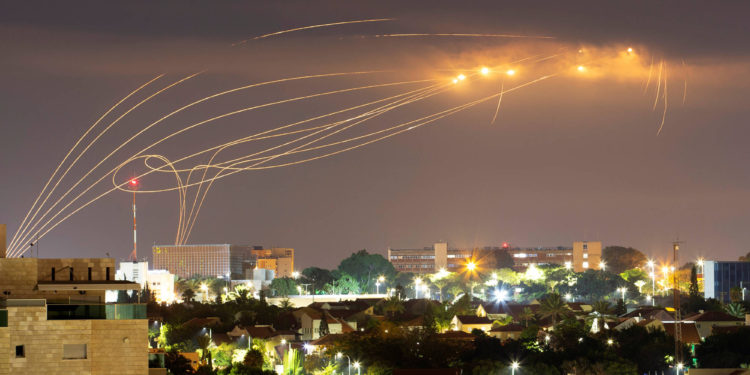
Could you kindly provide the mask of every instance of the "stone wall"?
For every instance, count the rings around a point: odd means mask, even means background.
[[[9,328],[0,328],[0,345],[3,349],[0,353],[0,374],[128,374],[148,374],[147,327],[147,320],[46,320],[46,307],[8,307]],[[85,359],[63,359],[63,348],[64,344],[87,344],[87,354]],[[15,351],[16,345],[24,345],[25,358],[16,358]]]

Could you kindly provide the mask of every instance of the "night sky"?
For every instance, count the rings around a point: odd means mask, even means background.
[[[139,106],[97,141],[61,183],[53,198],[61,194],[118,145],[156,119],[188,103],[223,90],[264,81],[313,74],[382,70],[387,72],[296,81],[247,90],[179,113],[120,150],[86,181],[94,181],[145,146],[185,126],[242,107],[326,91],[384,83],[433,79],[445,83],[460,73],[474,76],[451,91],[380,116],[364,129],[377,130],[461,104],[555,71],[561,74],[504,95],[496,123],[491,122],[498,100],[490,100],[467,110],[363,148],[298,165],[241,172],[213,183],[187,243],[232,243],[296,248],[298,268],[312,266],[332,267],[351,252],[363,248],[384,254],[387,247],[423,247],[443,239],[455,247],[497,245],[506,240],[514,246],[570,246],[574,240],[600,240],[606,245],[632,246],[658,258],[666,258],[674,238],[684,241],[683,261],[702,255],[708,259],[733,260],[750,251],[749,105],[750,3],[739,1],[603,2],[599,1],[447,2],[436,1],[300,2],[4,1],[0,7],[0,177],[0,222],[8,224],[9,242],[49,176],[76,141],[105,111],[133,90],[161,74],[165,74],[112,113],[102,127],[156,91],[191,74],[203,72]],[[164,142],[154,152],[172,159],[280,125],[424,86],[415,84],[315,98],[244,113]],[[40,240],[42,257],[127,257],[132,247],[131,194],[119,191],[106,195],[63,222]],[[152,244],[174,243],[178,219],[178,193],[138,194],[139,255],[150,255]],[[526,56],[557,56],[540,64],[515,64],[517,75],[501,79],[498,70],[485,79],[474,77],[479,66],[502,66]],[[655,101],[656,74],[645,88],[647,73],[662,62],[667,66],[668,107],[663,130],[656,136],[663,116],[663,100]],[[473,33],[549,36],[554,38],[446,37],[375,37],[395,33]],[[377,18],[396,20],[311,29],[252,40],[256,36],[301,26]],[[168,175],[142,179],[143,189],[169,188],[175,183]],[[586,74],[575,75],[579,50],[596,57]],[[127,164],[116,178],[119,184],[143,170],[143,162]],[[275,144],[262,141],[226,155],[247,154]],[[631,46],[636,57],[625,66],[614,56]],[[89,198],[112,187],[111,176],[93,188]]]

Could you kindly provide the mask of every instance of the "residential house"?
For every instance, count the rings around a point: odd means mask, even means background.
[[[508,340],[515,340],[519,339],[525,327],[519,324],[513,323],[509,324],[492,328],[489,332],[488,335],[499,339],[503,341]]]
[[[451,322],[454,331],[462,331],[467,333],[471,333],[473,329],[478,329],[482,331],[486,332],[490,330],[492,326],[492,321],[486,317],[482,317],[474,315],[455,315]]]

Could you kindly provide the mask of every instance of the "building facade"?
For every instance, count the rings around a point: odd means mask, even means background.
[[[227,277],[230,271],[230,244],[212,244],[210,245],[155,245],[152,249],[153,253],[154,269],[166,270],[173,274],[185,279],[190,278],[196,275],[210,277]]]
[[[732,301],[732,293],[733,287],[740,299],[747,300],[750,296],[747,289],[750,287],[750,262],[732,261],[703,261],[704,298],[714,298],[726,303]]]
[[[524,270],[530,266],[549,265],[553,264],[569,267],[579,272],[589,269],[600,269],[602,244],[597,241],[574,242],[573,247],[562,247],[512,248],[506,244],[501,247],[489,247],[470,249],[450,249],[447,242],[438,242],[432,246],[419,249],[396,249],[388,248],[387,257],[397,271],[423,274],[437,272],[442,269],[452,272],[463,270],[469,262],[475,263],[478,267],[488,269],[497,268],[496,257],[497,252],[506,251],[513,259],[513,268],[518,271]]]
[[[140,375],[148,373],[148,350],[146,345],[148,336],[148,322],[145,318],[145,305],[143,306],[142,317],[131,315],[124,319],[117,319],[116,315],[83,315],[67,316],[49,308],[44,300],[8,300],[4,309],[0,310],[7,318],[6,324],[0,324],[0,374],[113,374],[124,374]]]
[[[294,270],[294,248],[271,248],[267,249],[261,246],[252,246],[221,244],[215,245],[155,245],[152,249],[155,269],[167,270],[181,278],[190,278],[196,275],[223,278],[231,277],[233,279],[243,278],[246,270],[260,268],[274,271],[276,277],[291,277]]]

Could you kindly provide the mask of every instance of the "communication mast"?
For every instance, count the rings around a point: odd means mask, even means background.
[[[674,300],[673,298],[674,310],[674,322],[675,357],[674,355],[675,366],[682,362],[682,321],[680,309],[680,295],[677,275],[679,255],[678,254],[680,241],[675,241],[673,244],[673,261],[675,266],[675,270],[673,273],[673,292]]]
[[[132,205],[133,217],[133,249],[131,253],[129,258],[133,261],[137,261],[137,234],[136,227],[137,229],[136,222],[136,192],[139,187],[139,180],[136,178],[132,178],[128,183],[128,187],[133,193],[133,201]]]

